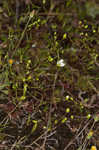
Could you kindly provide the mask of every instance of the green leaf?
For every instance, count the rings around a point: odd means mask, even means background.
[[[87,15],[92,16],[90,17],[95,18],[97,14],[98,16],[99,14],[99,4],[97,4],[94,2],[93,2],[89,1],[91,2],[86,2],[86,6],[85,4]]]
[[[3,90],[2,92],[6,95],[8,95],[8,90]]]
[[[99,114],[95,115],[94,119],[96,123],[97,122],[99,121]]]
[[[36,120],[32,120],[32,121],[34,124],[31,132],[33,133],[36,129],[37,127],[37,121]]]
[[[82,150],[82,146],[81,146],[76,150]]]

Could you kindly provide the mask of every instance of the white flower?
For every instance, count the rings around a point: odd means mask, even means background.
[[[32,48],[35,48],[36,47],[36,43],[34,43],[33,45],[32,43]]]
[[[67,100],[69,100],[70,96],[68,95],[64,98]]]
[[[33,18],[35,13],[34,9],[30,14],[30,18]]]
[[[63,59],[61,59],[57,61],[57,66],[60,67],[64,67],[65,65],[65,63]]]

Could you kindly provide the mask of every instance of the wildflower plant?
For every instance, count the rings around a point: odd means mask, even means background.
[[[94,150],[98,150],[98,144],[97,139],[99,139],[98,130],[99,114],[98,107],[99,89],[98,91],[99,79],[99,53],[98,48],[99,42],[98,11],[99,7],[96,0],[92,2],[80,1],[75,1],[71,0],[65,1],[57,0],[59,1],[50,0],[52,1],[43,0],[38,2],[30,0],[16,0],[7,1],[0,1],[0,132],[0,142],[3,149],[27,149],[31,148],[36,149],[40,148],[43,149],[70,149],[79,150],[83,149]],[[9,116],[13,118],[12,120]]]

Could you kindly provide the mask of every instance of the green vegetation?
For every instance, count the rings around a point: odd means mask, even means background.
[[[99,4],[98,0],[91,1],[89,0],[37,0],[4,0],[0,2],[0,149],[7,150],[11,149],[12,150],[94,150],[99,149]]]

